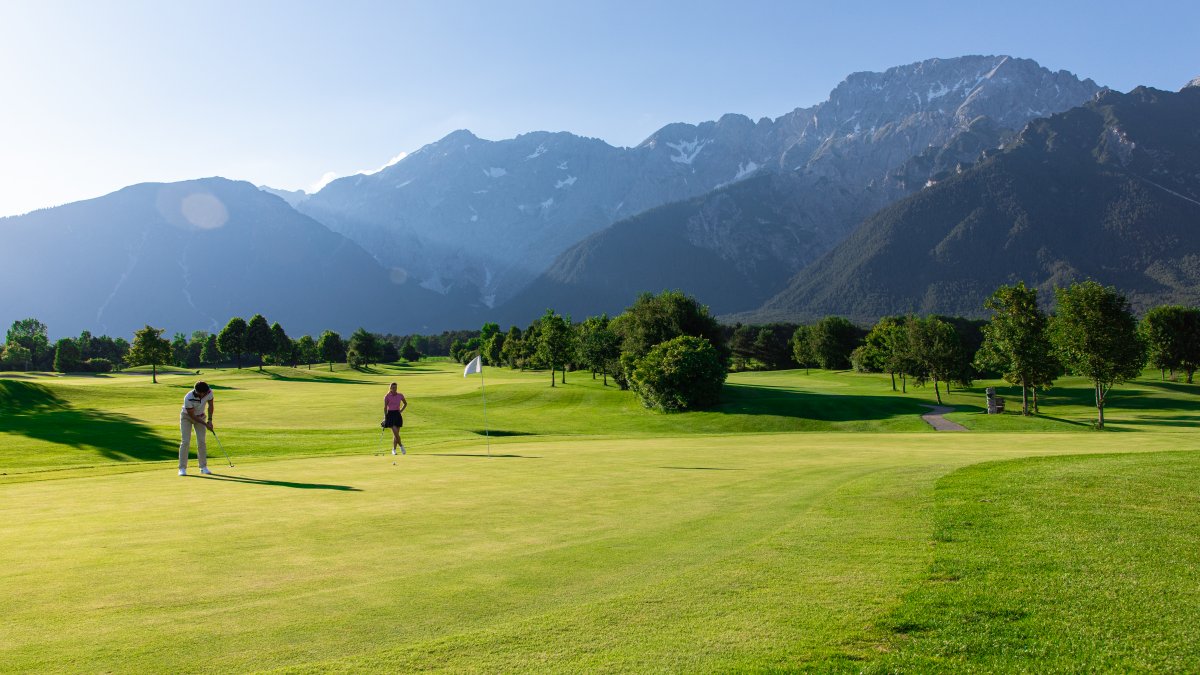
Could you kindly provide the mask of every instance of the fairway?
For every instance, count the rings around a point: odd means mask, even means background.
[[[356,370],[205,371],[216,392],[215,422],[238,467],[212,458],[213,477],[175,476],[178,405],[196,375],[163,375],[155,386],[145,376],[0,378],[0,511],[5,514],[0,583],[6,619],[0,629],[0,670],[122,671],[627,671],[955,669],[935,631],[962,621],[939,614],[937,571],[955,566],[957,578],[971,580],[973,554],[990,561],[1036,526],[1065,533],[1048,551],[1068,549],[1075,518],[1013,520],[1024,504],[1045,504],[1055,480],[1083,474],[1101,488],[1117,475],[1138,475],[1103,522],[1121,524],[1144,508],[1136,494],[1164,483],[1175,497],[1196,493],[1199,409],[1193,387],[1144,379],[1114,392],[1107,433],[1090,432],[1086,384],[1071,380],[1042,399],[1045,417],[983,416],[979,388],[943,396],[970,433],[938,434],[918,419],[933,391],[892,392],[885,377],[800,371],[735,374],[716,411],[671,415],[647,412],[630,395],[577,372],[552,390],[547,374],[487,369],[488,421],[494,431],[489,460],[477,377],[462,379],[460,365],[423,363]],[[976,603],[999,597],[1050,627],[1063,624],[1026,594],[1033,569],[962,590]],[[403,457],[378,456],[382,396],[391,380],[409,397]],[[1005,493],[1002,533],[963,547],[961,508],[988,498],[979,490]],[[1195,529],[1171,509],[1194,510],[1194,501],[1162,498],[1145,507],[1160,515],[1141,542],[1152,546],[1155,528],[1171,529],[1174,548],[1195,550]],[[1192,595],[1169,592],[1196,580],[1166,573],[1154,610],[1185,626],[1199,618]],[[1155,658],[1171,645],[1158,644],[1143,659],[1097,661],[1094,668],[1195,669],[1196,659]],[[1037,667],[1004,653],[975,666],[986,671]],[[1108,496],[1075,487],[1073,501],[1104,509]],[[1103,586],[1092,604],[1080,611],[1103,617]],[[1053,578],[1063,580],[1081,568],[1068,560]],[[1101,535],[1086,559],[1109,554]],[[1082,455],[1062,460],[1021,459],[1048,455]]]

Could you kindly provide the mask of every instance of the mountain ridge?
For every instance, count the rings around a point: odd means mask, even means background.
[[[850,237],[792,279],[787,288],[757,310],[730,318],[749,320],[812,319],[832,312],[867,322],[884,315],[909,312],[983,316],[982,301],[1000,284],[1023,281],[1043,291],[1043,300],[1050,302],[1054,287],[1089,278],[1121,288],[1138,310],[1164,302],[1200,303],[1200,171],[1200,89],[1191,87],[1175,93],[1140,87],[1126,94],[1107,90],[1083,106],[1030,123],[1009,146],[971,168],[879,211],[856,229]]]

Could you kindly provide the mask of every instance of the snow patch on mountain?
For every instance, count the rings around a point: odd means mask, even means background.
[[[526,156],[525,160],[530,160],[535,159],[540,156],[546,153],[548,148],[543,144],[539,144],[536,150],[532,153]]]
[[[687,165],[691,165],[695,159],[704,148],[710,141],[710,139],[701,140],[695,138],[690,141],[681,141],[677,143],[669,142],[665,144],[679,153],[670,157],[671,161]]]
[[[565,179],[557,181],[555,185],[555,189],[560,189],[571,186],[576,182],[577,178],[576,176],[570,175]]]
[[[737,181],[752,173],[760,168],[758,164],[752,160],[748,160],[745,164],[739,163],[738,171],[733,180]]]
[[[491,167],[482,171],[487,176],[492,178],[496,178],[504,176],[508,173],[505,169],[497,167]]]

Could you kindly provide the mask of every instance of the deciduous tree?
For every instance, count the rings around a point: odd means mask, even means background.
[[[147,365],[152,365],[152,382],[157,384],[157,365],[164,365],[170,362],[172,355],[170,342],[161,336],[165,329],[157,329],[145,324],[145,327],[135,332],[133,342],[126,357],[126,361],[130,366]]]
[[[1183,370],[1188,384],[1193,383],[1193,375],[1200,363],[1200,308],[1174,305],[1156,307],[1147,312],[1141,323],[1141,331],[1147,343],[1149,361],[1160,370]]]
[[[242,354],[246,352],[246,343],[247,323],[241,317],[232,317],[219,334],[217,340],[217,344],[220,351],[227,356],[235,357],[236,366],[240,370]]]
[[[952,325],[936,317],[907,320],[908,353],[913,363],[913,375],[917,384],[922,385],[929,381],[933,382],[935,389],[935,396],[939,405],[943,402],[940,397],[939,382],[947,382],[959,375],[962,356],[962,347],[960,338]]]
[[[47,326],[35,318],[29,318],[21,320],[14,321],[6,334],[5,343],[9,345],[16,343],[30,351],[29,361],[32,368],[42,369],[50,367],[53,356],[53,352],[49,343]]]
[[[677,411],[708,407],[718,402],[727,371],[725,362],[707,339],[684,335],[657,345],[635,363],[631,378],[631,385],[645,406],[665,411]]]
[[[546,312],[539,321],[540,327],[537,349],[538,356],[542,362],[548,365],[551,371],[551,386],[555,387],[555,369],[559,367],[563,368],[563,383],[565,383],[565,369],[567,362],[573,357],[573,336],[569,319],[559,315],[548,308]]]
[[[983,329],[984,341],[975,359],[981,368],[989,368],[999,371],[1006,382],[1022,387],[1022,414],[1027,416],[1031,413],[1029,391],[1037,385],[1048,386],[1058,369],[1048,334],[1049,319],[1037,304],[1037,290],[1020,282],[1012,286],[1001,286],[985,302],[985,307],[993,313],[991,320]]]
[[[259,369],[262,373],[262,365],[266,355],[274,352],[276,343],[270,326],[263,315],[255,314],[247,324],[245,339],[245,347],[247,351],[259,357]]]
[[[333,372],[333,362],[339,362],[346,357],[344,342],[337,332],[326,330],[321,335],[318,340],[317,348],[320,354],[320,359],[328,362],[330,372]]]
[[[63,338],[56,341],[55,351],[55,355],[53,363],[54,371],[62,373],[83,371],[81,353],[77,344],[74,339],[68,338]]]
[[[296,352],[299,357],[300,361],[307,365],[310,371],[314,362],[321,358],[316,341],[310,335],[302,335],[296,342]]]
[[[1113,287],[1105,287],[1091,280],[1056,290],[1057,308],[1051,323],[1050,337],[1059,358],[1069,372],[1092,380],[1098,414],[1097,428],[1102,429],[1104,425],[1104,410],[1107,394],[1113,386],[1139,375],[1146,359],[1146,347],[1126,298]]]

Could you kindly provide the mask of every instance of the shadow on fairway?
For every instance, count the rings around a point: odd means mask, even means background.
[[[209,475],[187,476],[202,479],[258,485],[276,486],[300,489],[316,489],[342,491],[362,491],[362,489],[350,486],[331,484],[306,483],[258,479],[246,477],[213,473]]]
[[[723,389],[723,401],[710,411],[734,415],[770,415],[811,419],[834,422],[887,419],[902,416],[923,414],[927,412],[922,400],[901,397],[854,394],[842,395],[824,392],[818,393],[787,388],[740,384],[726,384]],[[967,409],[971,406],[964,405],[958,407]]]
[[[1140,410],[1193,412],[1200,415],[1200,400],[1176,396],[1157,395],[1144,389],[1118,386],[1108,393],[1105,405],[1105,410]],[[1060,406],[1078,406],[1095,410],[1094,392],[1090,388],[1074,387],[1053,389],[1039,394],[1039,406],[1045,408]],[[1136,385],[1140,386],[1144,385],[1172,392],[1197,393],[1194,385],[1171,383],[1138,381]],[[1015,397],[1006,399],[1006,403],[1011,403],[1019,408],[1020,398],[1019,393]]]
[[[263,374],[274,380],[290,382],[306,382],[319,383],[342,384],[380,384],[380,381],[341,378],[327,375],[320,375],[316,374],[301,376],[295,376],[285,375],[270,371],[264,371]]]
[[[1200,387],[1196,384],[1188,384],[1184,382],[1158,381],[1143,381],[1138,384],[1144,384],[1148,386],[1158,388],[1172,392],[1188,394],[1200,394]]]
[[[491,454],[490,456],[486,453],[421,453],[421,456],[454,457],[493,458],[541,458],[541,456],[532,456],[512,454]]]
[[[1084,427],[1094,427],[1094,422],[1087,422],[1076,420],[1072,420],[1064,418],[1047,415],[1043,413],[1035,413],[1031,416],[1050,420],[1069,425]]]
[[[92,448],[105,458],[120,461],[142,461],[163,460],[177,457],[178,445],[158,436],[152,429],[125,415],[73,408],[50,389],[42,385],[20,381],[0,381],[0,431],[13,433],[53,443],[69,446],[73,450]]]
[[[658,468],[670,470],[689,470],[712,471],[737,471],[743,469],[735,468],[715,467],[693,466],[664,466]]]
[[[537,434],[530,432],[503,430],[491,430],[487,431],[483,430],[467,430],[471,433],[481,436],[503,437],[516,436],[532,436]]]

